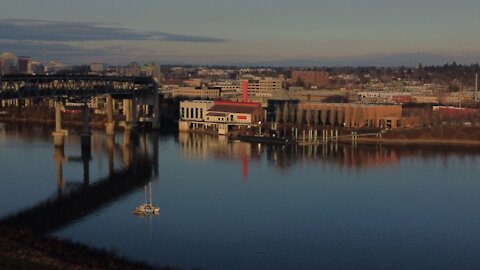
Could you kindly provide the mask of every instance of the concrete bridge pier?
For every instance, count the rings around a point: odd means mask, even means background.
[[[106,99],[106,110],[107,116],[106,131],[106,135],[114,135],[115,133],[115,123],[113,119],[113,99],[111,95],[108,95]]]
[[[54,146],[57,147],[64,147],[64,141],[65,133],[62,129],[62,125],[61,102],[57,101],[56,101],[54,107],[55,105],[55,130],[52,134],[54,138]]]
[[[123,102],[123,107],[125,118],[126,119],[124,128],[127,129],[134,131],[136,130],[137,118],[137,103],[135,97],[132,97],[132,99],[124,99]]]

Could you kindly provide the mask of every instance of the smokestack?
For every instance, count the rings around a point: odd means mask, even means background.
[[[244,82],[243,85],[243,102],[248,102],[248,82]]]

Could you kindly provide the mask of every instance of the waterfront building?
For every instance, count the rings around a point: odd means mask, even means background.
[[[280,123],[284,124],[289,123],[295,123],[299,100],[295,99],[269,99],[267,102],[267,122],[272,123]]]
[[[410,120],[402,118],[402,107],[399,105],[384,105],[362,104],[336,103],[301,103],[298,105],[297,120],[297,125],[330,126],[335,126],[351,128],[351,127],[360,128],[380,128],[384,127],[391,128],[395,128],[403,126],[402,121],[410,123]]]
[[[243,127],[254,125],[264,122],[265,118],[265,112],[260,103],[249,102],[215,101],[196,100],[194,101],[184,101],[180,103],[180,112],[179,129],[183,131],[188,130],[199,130],[224,135],[231,131],[237,130]]]

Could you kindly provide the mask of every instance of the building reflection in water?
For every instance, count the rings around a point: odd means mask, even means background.
[[[243,164],[241,174],[245,180],[248,174],[248,162],[258,162],[263,152],[271,164],[281,172],[285,172],[292,166],[303,164],[314,164],[323,167],[337,166],[341,168],[374,169],[389,166],[398,166],[402,158],[413,157],[420,157],[426,162],[430,159],[438,157],[442,158],[446,164],[453,155],[464,158],[469,156],[475,158],[479,150],[468,147],[449,146],[399,145],[386,145],[370,144],[362,145],[333,142],[323,145],[300,146],[294,145],[263,145],[252,143],[230,141],[225,137],[217,137],[205,134],[191,133],[185,133],[181,132],[178,137],[180,150],[183,157],[197,159],[216,159],[229,160]]]
[[[243,166],[241,172],[243,181],[247,183],[248,177],[248,165],[250,160],[257,161],[259,160],[262,152],[257,150],[252,144],[238,141],[229,141],[226,137],[222,136],[218,137],[206,134],[180,132],[178,137],[180,152],[183,157],[201,160],[211,159],[226,160],[237,162]]]

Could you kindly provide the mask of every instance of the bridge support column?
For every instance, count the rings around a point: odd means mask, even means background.
[[[54,138],[54,146],[57,147],[64,147],[64,141],[65,133],[62,129],[62,123],[61,125],[62,120],[61,107],[61,102],[57,101],[56,101],[54,107],[55,105],[55,130],[52,134]]]
[[[115,131],[115,123],[113,119],[113,99],[111,95],[108,95],[106,101],[107,122],[106,125],[106,135],[114,135]]]
[[[137,112],[137,101],[136,97],[132,97],[131,101],[131,124],[134,128],[136,126],[138,121]]]
[[[134,96],[132,99],[127,99],[123,100],[124,112],[126,121],[125,125],[125,129],[134,130],[135,130],[136,126],[137,120],[136,101]]]

